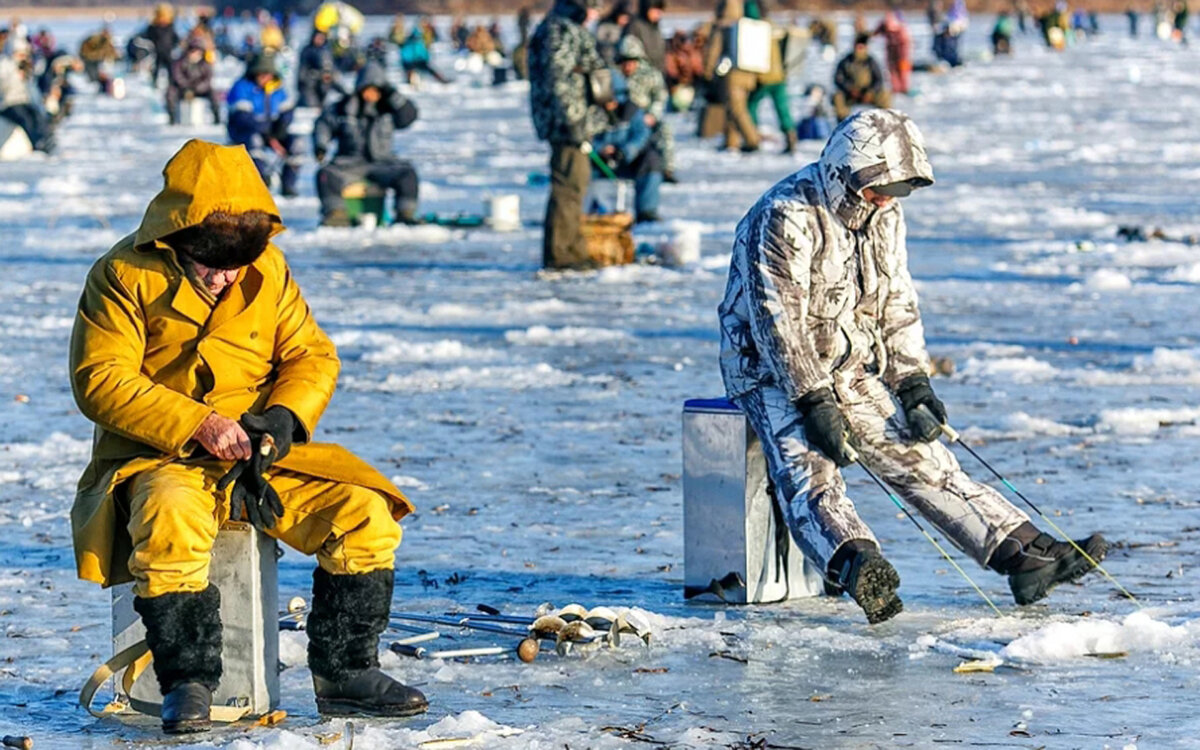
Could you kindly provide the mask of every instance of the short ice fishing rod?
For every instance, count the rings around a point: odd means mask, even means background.
[[[1003,485],[1026,504],[1057,533],[1089,562],[1097,570],[1114,585],[1130,600],[1140,606],[1139,600],[1121,584],[1096,560],[1090,555],[1045,513],[977,452],[961,439],[961,435],[947,423],[940,423],[942,432],[951,443],[959,445],[996,477]],[[923,404],[920,408],[928,409]]]
[[[1002,617],[1003,613],[992,600],[971,577],[950,555],[945,549],[925,528],[913,515],[896,495],[860,458],[857,452],[847,443],[845,447],[849,458],[860,466],[865,473],[886,493],[889,498],[918,529],[925,537],[938,551],[971,586],[997,615]]]

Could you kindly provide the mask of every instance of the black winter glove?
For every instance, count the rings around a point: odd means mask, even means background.
[[[252,454],[250,459],[238,462],[218,481],[217,490],[224,491],[231,483],[235,484],[230,496],[230,519],[240,520],[244,512],[250,523],[262,530],[274,528],[277,518],[282,516],[284,510],[278,494],[265,478],[265,472],[275,461],[289,454],[297,424],[296,419],[288,409],[279,405],[268,408],[262,415],[244,414],[239,421],[251,439]]]
[[[896,389],[896,395],[903,407],[913,437],[923,442],[932,442],[938,439],[947,420],[946,408],[933,392],[927,375],[915,374],[904,379]]]
[[[847,442],[847,426],[830,388],[822,388],[805,395],[796,401],[803,418],[803,427],[807,442],[833,461],[839,466],[846,466],[855,462]]]

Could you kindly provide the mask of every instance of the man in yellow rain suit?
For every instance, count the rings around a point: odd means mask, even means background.
[[[131,580],[162,694],[164,732],[181,733],[208,729],[211,694],[221,676],[220,592],[207,580],[211,548],[222,521],[245,519],[287,545],[317,557],[311,613],[308,618],[309,658],[319,711],[327,715],[409,715],[427,710],[425,696],[383,674],[378,667],[377,642],[389,619],[395,550],[402,538],[398,520],[413,509],[400,491],[377,471],[338,445],[309,442],[334,391],[340,364],[333,344],[316,323],[281,253],[269,240],[283,230],[278,210],[245,148],[189,141],[164,167],[164,188],[152,201],[137,232],[123,239],[92,267],[81,298],[71,340],[70,365],[75,402],[96,427],[92,459],[81,479],[71,518],[79,577],[107,586]]]

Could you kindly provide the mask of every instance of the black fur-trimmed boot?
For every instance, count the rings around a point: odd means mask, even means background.
[[[892,565],[883,557],[874,543],[863,540],[852,540],[840,546],[829,566],[829,579],[837,587],[849,594],[863,610],[869,624],[876,624],[890,619],[902,611],[903,604],[896,592],[900,584],[900,578]]]
[[[422,693],[391,678],[379,669],[378,640],[388,622],[393,591],[394,571],[384,570],[355,575],[332,575],[318,567],[314,572],[313,601],[306,627],[309,639],[308,660],[312,673],[318,711],[324,716],[409,716],[425,712],[429,705]]]
[[[1025,522],[1007,536],[989,559],[988,567],[1008,577],[1010,588],[1017,605],[1028,605],[1045,597],[1055,585],[1077,580],[1094,568],[1093,564],[1070,543],[1059,541],[1052,536],[1041,532],[1032,522]],[[1107,541],[1099,534],[1094,534],[1075,543],[1097,563],[1103,560],[1107,553]]]
[[[153,657],[153,666],[163,697],[161,718],[163,731],[168,734],[183,734],[207,731],[211,727],[210,714],[212,693],[218,686],[222,672],[222,624],[220,618],[220,592],[211,583],[203,592],[170,593],[150,598],[135,597],[134,606],[146,627],[146,640]]]

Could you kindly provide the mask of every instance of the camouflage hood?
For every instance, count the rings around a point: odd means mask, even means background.
[[[862,189],[911,180],[916,188],[933,184],[933,173],[926,154],[923,138],[916,126],[906,115],[894,110],[875,109],[861,112],[846,119],[833,132],[820,157],[818,167],[827,207],[850,229],[860,229],[876,208],[861,197]]]

